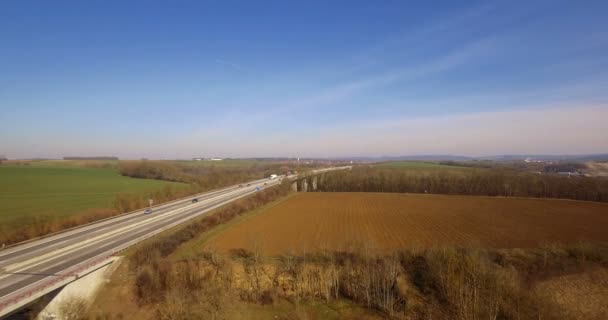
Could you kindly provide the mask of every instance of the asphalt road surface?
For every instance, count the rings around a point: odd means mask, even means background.
[[[264,179],[238,185],[202,194],[163,205],[154,207],[152,213],[144,214],[143,210],[109,219],[77,228],[51,236],[29,242],[0,251],[0,301],[19,291],[36,286],[37,283],[55,276],[62,271],[74,266],[91,258],[99,256],[114,249],[123,247],[159,230],[195,217],[213,209],[218,206],[228,203],[246,195],[255,193],[257,188],[264,188],[280,183],[279,179],[270,180]],[[192,202],[192,198],[197,198],[199,202]]]

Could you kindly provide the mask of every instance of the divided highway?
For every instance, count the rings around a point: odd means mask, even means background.
[[[10,304],[16,301],[26,293],[47,282],[54,277],[65,276],[64,272],[97,257],[107,256],[172,227],[232,201],[256,192],[257,187],[261,189],[280,183],[280,179],[269,180],[263,179],[206,193],[154,207],[152,213],[144,214],[143,210],[94,223],[51,236],[28,242],[0,251],[0,317],[9,312]],[[192,202],[192,198],[197,198],[198,202]]]

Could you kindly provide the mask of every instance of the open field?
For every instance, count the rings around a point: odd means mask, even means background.
[[[275,162],[268,161],[264,161],[253,159],[224,159],[226,160],[215,161],[203,160],[199,161],[195,160],[177,160],[174,162],[185,164],[207,166],[211,166],[211,165],[219,167],[249,167],[257,165],[273,164]]]
[[[436,163],[429,162],[411,161],[392,161],[390,162],[384,162],[375,166],[385,168],[391,168],[412,169],[449,169],[450,166],[441,165]]]
[[[182,186],[185,184],[145,179],[137,179],[121,176],[115,169],[99,168],[86,168],[71,162],[33,162],[29,165],[0,165],[0,225],[6,226],[15,223],[19,223],[20,219],[37,216],[47,216],[66,217],[78,213],[83,210],[94,208],[107,208],[111,206],[116,194],[124,192],[150,192],[158,190],[167,185]]]
[[[586,170],[589,175],[596,177],[608,177],[608,162],[587,162],[586,164],[588,169]]]
[[[100,168],[115,168],[119,162],[116,160],[10,160],[5,162],[4,161],[4,165],[11,166],[52,167],[63,167]]]
[[[533,247],[550,242],[571,242],[581,240],[608,241],[606,230],[608,223],[608,204],[563,200],[403,194],[363,193],[302,193],[252,216],[216,235],[202,245],[204,249],[224,252],[234,249],[260,250],[267,254],[302,253],[323,250],[357,250],[366,249],[376,252],[388,252],[409,247],[448,246],[487,246],[499,248]]]
[[[475,171],[485,171],[489,169],[482,168],[468,167],[452,165],[445,165],[432,162],[410,161],[393,161],[389,162],[385,162],[371,165],[371,170],[376,171],[381,171],[387,173],[393,173],[404,174],[410,176],[432,175],[437,174],[444,174],[459,175],[468,174]]]

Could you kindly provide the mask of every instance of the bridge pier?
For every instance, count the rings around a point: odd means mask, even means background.
[[[299,192],[298,191],[297,181],[296,181],[292,183],[291,186],[291,190],[295,192]]]
[[[312,179],[312,191],[316,191],[317,189],[317,180],[318,182],[317,176],[313,176]]]

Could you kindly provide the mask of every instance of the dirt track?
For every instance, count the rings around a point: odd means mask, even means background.
[[[608,204],[565,200],[556,200],[429,195],[365,193],[303,193],[242,221],[232,226],[208,241],[204,246],[222,251],[239,248],[262,251],[267,254],[302,253],[323,250],[367,250],[379,253],[406,247],[419,246],[471,245],[504,248],[539,246],[545,242],[570,242],[580,240],[608,241]]]

